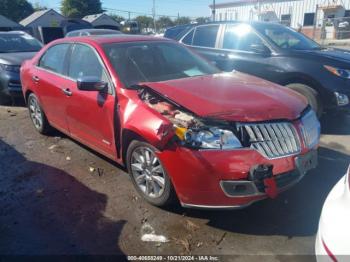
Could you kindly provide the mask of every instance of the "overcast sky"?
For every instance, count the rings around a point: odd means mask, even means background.
[[[209,5],[214,1],[210,0],[156,0],[156,13],[164,15],[177,16],[179,12],[181,16],[188,16],[193,17],[206,16],[210,16],[210,10]],[[110,9],[116,9],[132,11],[142,13],[152,13],[152,8],[153,0],[102,0],[103,8]],[[61,0],[30,0],[30,2],[34,3],[36,2],[49,8],[54,8],[58,10],[60,6]],[[229,0],[220,0],[216,2],[229,2]],[[115,11],[115,13],[122,15],[123,13]],[[128,16],[125,13],[124,16]],[[110,12],[114,12],[109,10],[108,10]],[[133,14],[134,16],[138,14]]]

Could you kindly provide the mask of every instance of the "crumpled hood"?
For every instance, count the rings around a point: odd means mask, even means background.
[[[0,63],[11,65],[20,66],[26,60],[33,58],[36,53],[37,52],[21,52],[19,53],[0,53]]]
[[[149,82],[141,84],[149,87],[155,91],[196,114],[201,117],[212,117],[218,119],[232,121],[259,121],[283,119],[293,120],[299,117],[302,112],[307,106],[306,98],[286,88],[258,78],[237,72],[219,74],[158,82]]]

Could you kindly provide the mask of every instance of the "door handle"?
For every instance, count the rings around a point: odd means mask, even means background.
[[[38,82],[40,81],[40,78],[37,76],[32,76],[32,80],[37,83]]]
[[[65,88],[67,89],[62,89],[62,92],[67,96],[72,96],[73,93],[71,92],[69,88]]]

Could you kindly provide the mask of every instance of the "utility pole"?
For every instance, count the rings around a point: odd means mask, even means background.
[[[213,0],[212,17],[213,15],[212,19],[215,23],[216,17],[216,2],[217,1]]]
[[[155,33],[157,32],[156,23],[156,5],[155,0],[153,0],[153,7],[152,11],[153,19],[154,29]]]

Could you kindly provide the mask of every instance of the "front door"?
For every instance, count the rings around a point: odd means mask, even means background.
[[[107,72],[99,55],[92,47],[84,44],[75,44],[72,50],[69,62],[68,76],[70,79],[68,87],[71,94],[68,100],[66,109],[68,125],[72,136],[98,151],[100,151],[112,157],[116,156],[114,133],[115,95],[115,91],[109,77]],[[85,77],[96,77],[100,80],[108,83],[108,89],[100,92],[96,91],[82,91],[77,88],[77,80]]]

